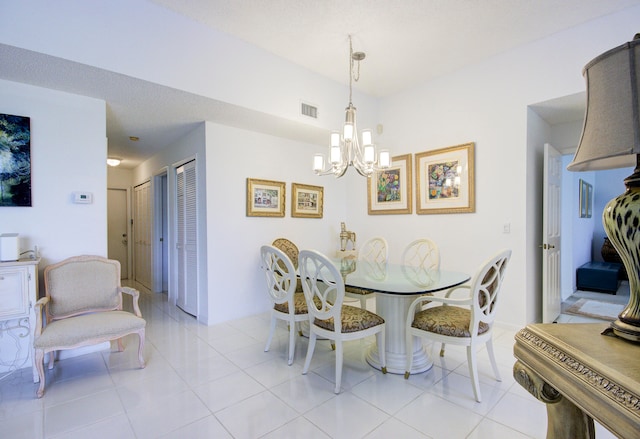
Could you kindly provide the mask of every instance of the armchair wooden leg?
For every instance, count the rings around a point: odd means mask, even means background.
[[[139,341],[138,356],[140,367],[140,368],[144,368],[146,367],[146,363],[144,359],[143,350],[144,352],[145,336],[145,330],[143,329],[138,333],[139,337]]]
[[[36,393],[37,398],[41,398],[44,393],[45,380],[44,367],[44,351],[38,348],[35,352],[35,361],[36,367],[39,377],[39,387]]]

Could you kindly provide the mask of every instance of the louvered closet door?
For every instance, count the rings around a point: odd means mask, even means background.
[[[134,245],[135,280],[142,285],[150,290],[152,289],[152,223],[152,218],[150,196],[150,182],[146,182],[134,188],[134,219],[133,223]]]
[[[197,316],[197,295],[198,291],[197,274],[197,218],[196,189],[196,165],[195,160],[185,164],[176,170],[177,192],[177,233],[176,246],[178,258],[178,284],[177,305],[187,313]]]

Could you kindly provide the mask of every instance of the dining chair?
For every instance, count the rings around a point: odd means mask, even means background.
[[[498,303],[498,297],[507,265],[511,255],[511,250],[502,250],[484,262],[475,273],[469,283],[449,289],[444,297],[422,296],[413,301],[408,310],[405,332],[407,350],[405,379],[409,378],[412,362],[411,348],[413,335],[441,344],[440,356],[444,356],[446,343],[466,346],[468,366],[475,398],[477,402],[481,402],[481,395],[477,367],[476,348],[484,343],[497,381],[501,381],[494,354],[492,340],[492,330]],[[458,290],[466,291],[464,297],[458,298],[451,297]],[[420,311],[422,304],[426,301],[430,302],[426,308]]]
[[[272,242],[272,246],[276,247],[282,251],[288,256],[296,270],[298,269],[298,260],[299,250],[295,243],[285,238],[277,238]],[[302,293],[302,289],[301,282],[297,281],[296,289],[296,293]]]
[[[260,250],[261,258],[261,267],[265,275],[267,293],[273,304],[271,312],[270,330],[264,351],[268,352],[276,327],[277,320],[282,320],[288,322],[289,338],[288,361],[289,366],[293,363],[295,348],[295,333],[297,328],[300,335],[299,323],[308,320],[308,312],[304,294],[295,292],[298,280],[294,266],[291,260],[284,251],[269,245],[263,245]]]
[[[413,241],[406,246],[403,252],[401,260],[402,262],[402,269],[405,275],[409,279],[413,282],[422,285],[430,283],[434,274],[440,269],[440,253],[439,248],[435,242],[427,238],[421,238]]]
[[[317,337],[326,338],[335,342],[336,361],[335,366],[335,394],[340,393],[341,385],[343,361],[343,342],[353,340],[365,338],[375,334],[382,372],[386,375],[385,342],[385,322],[383,318],[368,310],[343,304],[345,293],[344,281],[339,271],[327,257],[317,251],[309,250],[301,250],[299,257],[299,266],[305,298],[308,306],[310,329],[308,349],[302,374],[307,374],[313,355]]]
[[[359,266],[359,270],[366,272],[371,276],[377,279],[385,279],[388,257],[388,248],[387,241],[381,237],[373,237],[365,242],[359,250],[357,263]],[[366,309],[367,299],[374,295],[376,291],[373,291],[352,286],[345,286],[345,297],[354,298],[359,300],[362,309]]]

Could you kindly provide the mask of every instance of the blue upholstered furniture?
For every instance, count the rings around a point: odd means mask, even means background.
[[[619,286],[620,274],[622,267],[620,263],[592,261],[584,264],[577,269],[577,288],[581,290],[591,290],[615,294]]]

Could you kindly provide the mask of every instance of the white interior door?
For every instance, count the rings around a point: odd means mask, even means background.
[[[107,209],[108,215],[108,258],[118,260],[121,266],[121,279],[128,279],[128,252],[127,213],[127,193],[126,189],[108,189]]]
[[[197,316],[198,303],[197,260],[197,214],[196,191],[196,162],[194,160],[176,169],[176,197],[177,227],[176,246],[178,262],[177,279],[177,295],[176,304],[187,313]]]
[[[134,188],[134,216],[133,220],[134,246],[134,275],[136,281],[152,291],[152,219],[150,189],[150,182],[146,182]]]
[[[561,227],[561,212],[560,208],[561,198],[562,170],[562,161],[560,152],[548,144],[544,144],[543,208],[543,242],[541,247],[543,254],[543,272],[542,313],[543,323],[551,323],[561,314],[561,279],[560,260],[561,250],[560,245]]]

